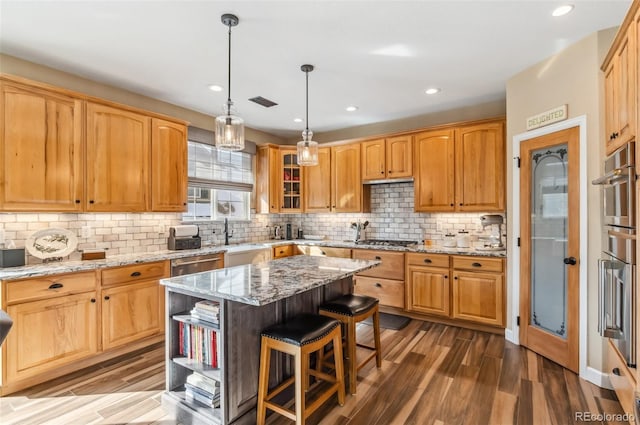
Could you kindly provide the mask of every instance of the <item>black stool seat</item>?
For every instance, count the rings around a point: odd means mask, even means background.
[[[378,299],[372,297],[360,295],[348,294],[328,302],[320,306],[318,309],[349,316],[355,316],[367,312],[378,304]]]
[[[297,346],[302,346],[319,340],[326,336],[339,325],[339,321],[328,317],[312,314],[301,314],[286,322],[274,325],[263,330],[261,334],[262,336],[275,339],[290,344]]]

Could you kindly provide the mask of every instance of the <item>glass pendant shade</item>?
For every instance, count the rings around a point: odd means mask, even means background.
[[[215,144],[218,149],[237,151],[243,150],[245,146],[244,141],[244,123],[243,119],[234,115],[228,114],[218,116],[215,121]]]
[[[314,133],[308,130],[303,131],[303,140],[297,143],[297,161],[298,165],[303,166],[314,166],[318,164],[318,143],[311,140]]]

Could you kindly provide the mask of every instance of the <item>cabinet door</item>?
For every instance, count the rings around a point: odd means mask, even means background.
[[[502,122],[463,127],[456,131],[456,207],[458,211],[503,211],[505,207],[505,142]]]
[[[609,155],[615,150],[614,138],[614,134],[618,128],[617,117],[617,95],[617,79],[616,75],[619,67],[615,66],[616,59],[614,58],[605,70],[604,80],[605,84],[604,90],[605,116],[605,136],[606,154]]]
[[[145,337],[161,333],[164,325],[164,293],[161,289],[157,280],[114,287],[102,291],[102,333],[103,349],[108,349],[129,343]]]
[[[183,125],[155,118],[152,121],[151,162],[151,193],[152,211],[158,211],[179,212],[186,211],[187,199],[187,128]]]
[[[297,162],[297,150],[283,149],[280,152],[281,158],[280,162],[281,166],[280,174],[281,188],[280,213],[291,213],[302,212],[302,169]]]
[[[385,172],[386,168],[385,163],[385,139],[378,139],[376,140],[369,141],[361,143],[362,163],[362,180],[369,180],[384,179],[386,176]]]
[[[445,269],[414,266],[407,267],[408,274],[409,290],[408,308],[413,311],[443,316],[449,317],[450,311],[449,269]]]
[[[457,271],[453,271],[453,277],[452,298],[453,318],[463,319],[481,323],[500,326],[504,326],[504,280],[502,274],[480,273]]]
[[[331,186],[332,198],[332,211],[337,212],[362,212],[362,194],[363,190],[361,176],[361,157],[360,144],[345,145],[332,147],[331,150],[332,163],[331,168],[332,182]]]
[[[80,100],[45,90],[24,85],[1,82],[0,147],[0,210],[9,211],[50,211],[67,212],[80,211],[82,207],[83,178],[82,105]]]
[[[620,69],[617,75],[617,113],[617,126],[615,144],[621,146],[625,143],[634,140],[636,129],[636,107],[637,95],[636,86],[637,64],[635,58],[636,53],[635,38],[636,26],[633,21],[627,29],[627,36],[618,49],[615,61],[616,66]]]
[[[149,209],[149,165],[150,159],[149,118],[143,115],[104,105],[87,102],[87,165],[87,200],[86,211],[113,211],[130,212],[145,211]]]
[[[303,167],[303,178],[304,182],[303,189],[304,206],[305,212],[317,213],[324,212],[330,212],[331,208],[331,192],[330,188],[331,184],[331,171],[330,148],[319,148],[318,153],[319,164],[315,166],[307,166]]]
[[[80,294],[64,296],[8,306],[7,313],[12,317],[14,324],[6,339],[6,377],[9,382],[30,377],[95,354],[97,350],[97,326],[98,321],[95,296],[95,291]]]
[[[414,147],[415,175],[414,189],[415,203],[414,209],[418,212],[439,212],[454,211],[454,192],[455,188],[454,173],[454,130],[439,130],[419,133],[415,136]]]
[[[396,178],[408,178],[413,176],[412,157],[412,136],[400,136],[402,137],[397,137],[386,139],[386,158],[387,178],[391,179]]]

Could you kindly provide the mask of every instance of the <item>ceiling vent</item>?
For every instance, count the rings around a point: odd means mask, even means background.
[[[257,96],[257,97],[250,98],[249,100],[267,108],[278,105],[274,102],[261,96]]]

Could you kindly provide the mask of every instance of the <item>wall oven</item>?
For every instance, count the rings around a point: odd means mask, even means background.
[[[605,175],[592,182],[603,187],[603,204],[605,248],[598,262],[599,278],[599,313],[598,328],[601,335],[610,338],[629,366],[636,366],[636,303],[635,274],[636,256],[635,189],[636,175],[634,165],[634,143],[629,143],[615,152],[605,160]]]

